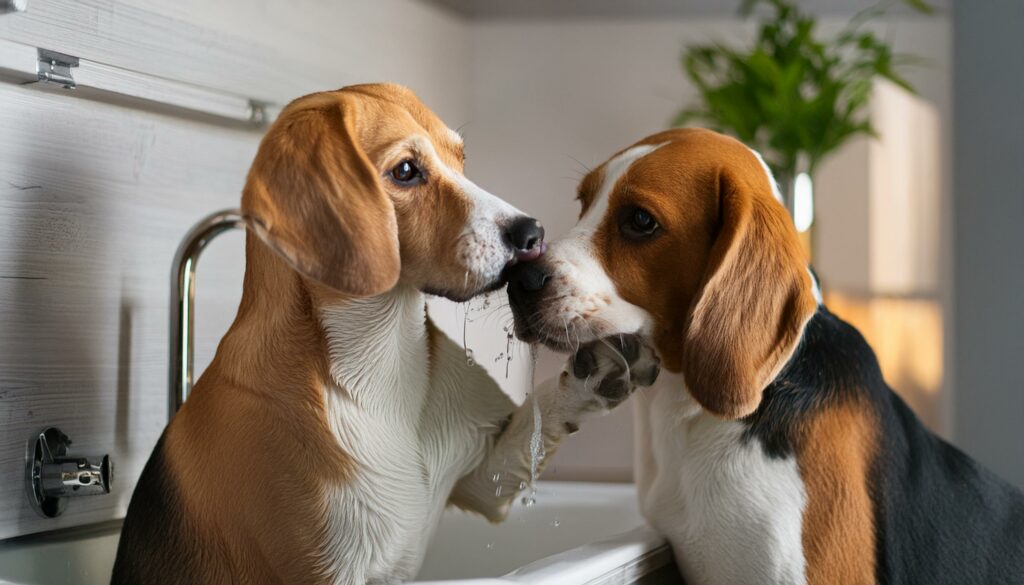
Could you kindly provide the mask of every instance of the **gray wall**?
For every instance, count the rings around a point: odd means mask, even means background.
[[[1024,281],[1024,78],[1024,36],[1019,33],[1024,21],[1024,3],[1019,0],[986,0],[982,2],[962,0],[954,3],[955,127],[954,173],[955,271],[955,435],[957,444],[1018,486],[1024,486]]]

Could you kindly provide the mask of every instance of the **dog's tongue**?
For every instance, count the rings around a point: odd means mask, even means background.
[[[527,262],[535,260],[544,254],[547,249],[547,242],[542,241],[529,250],[525,251],[518,251],[515,253],[515,257],[518,262]]]

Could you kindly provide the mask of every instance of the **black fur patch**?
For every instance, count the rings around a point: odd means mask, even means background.
[[[872,410],[879,424],[877,451],[868,480],[872,490],[876,530],[877,582],[882,583],[1024,585],[1024,494],[985,469],[956,448],[929,432],[900,398],[885,383],[873,352],[857,330],[821,307],[808,324],[801,343],[778,377],[766,388],[760,408],[746,419],[745,441],[757,439],[769,458],[792,457],[795,446],[800,444],[800,423],[819,410],[857,401]]]
[[[744,439],[758,438],[769,457],[784,458],[792,455],[799,428],[798,423],[820,409],[837,406],[858,399],[862,392],[887,393],[875,355],[857,330],[821,306],[808,323],[801,342],[777,378],[766,388],[759,408],[743,421],[748,425]]]
[[[155,447],[141,475],[131,499],[121,534],[112,577],[111,585],[146,585],[167,584],[182,585],[209,582],[215,577],[199,574],[195,567],[195,560],[213,551],[202,551],[197,534],[186,525],[185,516],[175,492],[176,488],[172,478],[168,477],[162,436]]]

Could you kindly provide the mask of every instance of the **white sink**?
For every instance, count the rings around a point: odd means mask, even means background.
[[[633,485],[562,482],[539,482],[536,504],[528,508],[518,503],[504,524],[492,525],[481,518],[453,509],[447,511],[430,546],[417,582],[448,582],[463,585],[526,583],[561,585],[600,583],[630,583],[661,570],[660,575],[671,574],[671,555],[662,538],[646,528],[639,513]],[[0,542],[0,582],[24,585],[107,585],[119,537],[117,524],[60,534],[26,537]]]

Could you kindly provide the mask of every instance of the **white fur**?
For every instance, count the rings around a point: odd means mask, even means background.
[[[746,583],[771,584],[802,584],[806,582],[801,532],[806,496],[795,458],[777,460],[767,457],[757,439],[743,440],[744,425],[736,421],[725,421],[705,412],[686,392],[682,376],[663,373],[653,387],[636,395],[635,412],[637,435],[637,481],[641,510],[648,521],[671,541],[680,570],[687,582],[708,585]]]
[[[756,157],[767,175],[772,191],[773,195],[778,202],[784,205],[785,203],[784,199],[777,182],[769,166],[761,154],[757,150],[750,149],[751,151]]]
[[[663,145],[641,145],[629,149],[609,161],[605,167],[603,182],[586,213],[566,237],[550,245],[547,260],[556,276],[551,286],[556,287],[551,306],[546,307],[541,317],[547,336],[557,339],[564,336],[567,344],[574,345],[613,333],[624,332],[631,333],[645,331],[653,322],[649,314],[641,308],[622,299],[594,253],[592,239],[606,215],[610,193],[633,164]],[[600,314],[600,320],[588,323],[582,316],[587,313]],[[572,294],[562,293],[571,290]],[[560,329],[565,332],[560,336]]]
[[[496,522],[506,515],[521,483],[530,479],[529,442],[533,427],[532,400],[540,400],[544,438],[549,452],[566,433],[565,422],[578,422],[581,416],[594,408],[593,400],[549,382],[536,389],[526,404],[516,407],[479,365],[468,365],[463,349],[438,331],[431,346],[423,293],[401,285],[386,294],[322,308],[320,318],[327,337],[332,384],[324,388],[331,429],[340,447],[354,460],[356,472],[352,481],[329,487],[321,497],[328,524],[318,568],[336,584],[390,583],[414,578],[445,506],[451,500]],[[498,485],[492,479],[500,473]],[[496,495],[499,483],[504,490]]]
[[[818,305],[823,304],[823,297],[819,282],[814,273],[808,267],[808,273],[811,281],[812,287],[812,293]]]
[[[463,136],[456,131],[450,128],[446,128],[449,139],[455,144],[462,145],[464,142]]]

